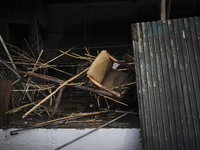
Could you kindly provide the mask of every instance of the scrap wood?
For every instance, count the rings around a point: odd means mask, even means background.
[[[15,108],[6,112],[6,114],[10,114],[18,112],[27,107],[35,104],[39,102],[41,100],[38,100],[38,101],[26,104],[17,108]]]
[[[89,47],[88,49],[85,45],[84,48],[86,50],[87,54],[91,54],[89,52]]]
[[[41,56],[42,56],[43,52],[43,51],[42,49],[37,59],[31,72],[34,72],[39,61]],[[24,96],[22,97],[22,101],[25,97],[25,96],[29,89],[29,85],[28,85],[25,87],[24,88],[25,91],[23,91]],[[27,83],[29,83],[31,79],[31,77],[29,77],[27,81]],[[18,103],[22,102],[21,101],[21,99],[20,99]]]
[[[78,119],[86,116],[97,115],[103,113],[105,113],[110,112],[108,110],[106,111],[101,111],[97,112],[85,113],[76,114],[76,116],[71,116],[73,115],[66,117],[60,118],[52,120],[51,120],[37,124],[33,125],[33,126],[20,129],[12,131],[10,131],[10,134],[11,136],[19,134],[19,132],[21,132],[27,130],[38,128],[43,126],[48,125],[54,122],[61,121],[66,121]]]
[[[34,58],[35,60],[35,56],[32,49],[28,43],[26,39],[24,39],[25,42],[29,49],[32,54],[32,55]]]
[[[123,105],[128,106],[128,104],[126,104],[111,97],[106,96],[101,94],[99,94],[99,95],[104,97],[115,102]]]
[[[41,50],[41,51],[37,59],[31,72],[34,72],[36,70],[36,66],[37,66],[40,59],[42,55],[44,50]]]
[[[65,82],[64,81],[57,78],[41,74],[29,72],[21,71],[23,70],[18,70],[19,72],[24,74],[29,75],[42,79],[50,81],[61,84]],[[91,92],[98,93],[108,96],[112,97],[113,95],[110,93],[105,91],[92,88],[85,86],[80,85],[76,85],[76,83],[72,84],[66,84],[66,86],[70,86],[84,90],[90,91]]]
[[[9,64],[4,63],[4,59],[3,61],[0,57],[0,62],[13,72],[15,73],[19,80],[20,78],[21,80],[21,78],[19,74],[15,69],[8,65]],[[26,93],[28,98],[29,98],[30,101],[32,101],[32,99],[29,94],[30,93]],[[12,83],[12,85],[13,85],[13,84]]]
[[[40,117],[41,119],[42,117],[43,116],[39,113],[35,111],[33,112]]]
[[[36,68],[35,71],[39,69],[40,68],[44,68],[42,67],[46,66],[51,62],[52,62],[57,59],[64,55],[65,54],[62,54],[57,56],[45,63],[41,63],[41,65]],[[13,85],[20,81],[20,79],[17,80],[11,84]],[[75,48],[77,46],[73,47],[66,52],[68,52]],[[22,76],[24,77],[28,76],[26,75]],[[34,61],[33,59],[32,61]]]
[[[117,86],[110,89],[115,89],[124,87],[136,84],[136,81],[129,83],[121,85],[122,86]]]
[[[14,63],[13,64],[13,60],[4,42],[1,35],[0,36],[0,40],[4,48],[4,49],[6,52],[10,61],[11,61],[13,68],[17,69],[16,68],[16,67]]]
[[[65,88],[66,87],[62,87],[59,91],[57,96],[55,100],[55,105],[51,116],[54,116],[56,112],[58,107],[61,100],[62,94]]]
[[[60,83],[64,83],[64,81],[57,78],[45,75],[31,72],[27,72],[17,69],[18,72],[28,75],[32,75],[31,76],[46,80],[57,83],[62,84]]]
[[[51,124],[52,123],[48,123],[46,124],[37,126],[33,126],[20,129],[12,131],[10,131],[10,134],[11,136],[16,135],[23,131],[28,130],[29,130],[41,127],[45,125]],[[77,119],[82,117],[74,117],[76,118],[71,118],[65,119],[62,121],[72,120]]]
[[[10,50],[19,55],[19,56],[24,55],[25,55],[30,58],[31,58],[31,55],[30,55],[16,46],[13,45],[9,43],[5,42],[4,42],[6,45],[11,47],[11,48]],[[21,52],[22,53],[17,52],[14,50],[12,48],[15,48],[17,50]],[[21,54],[22,55],[20,55],[20,54]],[[17,55],[17,57],[18,57],[18,56]]]
[[[70,76],[75,76],[72,74],[67,72],[54,67],[50,66],[48,67],[50,68],[60,72]]]
[[[76,54],[75,56],[75,53],[71,54],[68,53],[61,50],[59,50],[61,53],[69,56],[74,58],[79,59],[89,60],[89,58],[88,57],[84,57]]]
[[[91,123],[98,122],[102,122],[102,120],[90,119],[86,120],[80,120],[70,121],[66,121],[66,123],[64,124],[71,123]]]
[[[48,90],[54,88],[55,88],[55,86],[52,86],[44,88],[32,89],[24,90],[20,90],[14,89],[10,91],[14,92],[22,92],[27,91],[32,92],[41,91]]]
[[[39,106],[47,100],[53,95],[56,93],[64,86],[78,77],[82,74],[86,72],[89,68],[87,68],[75,76],[69,79],[62,84],[53,92],[41,101],[35,106],[23,115],[22,118],[24,118],[33,111]]]
[[[85,113],[81,113],[75,114],[68,116],[60,118],[58,118],[56,119],[43,122],[33,125],[34,126],[39,126],[54,122],[63,120],[71,118],[80,117],[86,116],[97,115],[104,113],[111,112],[110,110],[106,110],[102,111],[94,112]]]
[[[40,68],[50,63],[51,62],[52,62],[57,59],[63,56],[65,54],[61,54],[57,56],[45,63],[38,67],[39,68]],[[66,53],[67,53],[74,49],[76,46],[73,47],[66,51]]]
[[[17,77],[20,78],[20,76],[18,72],[13,68],[9,65],[5,63],[5,61],[4,60],[0,58],[0,62],[9,69],[16,74]]]
[[[30,84],[25,84],[27,85],[34,88],[35,89],[30,89],[27,91],[39,91],[48,90],[56,87],[56,84],[46,84],[48,85],[42,84],[38,85]],[[12,89],[12,92],[17,92],[26,91],[22,89],[23,90],[18,89],[20,90],[16,89]],[[71,84],[69,85],[73,85],[75,84]]]
[[[96,59],[96,56],[91,55],[89,54],[85,54],[85,55],[93,58]]]

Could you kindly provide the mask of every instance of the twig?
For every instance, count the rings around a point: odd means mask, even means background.
[[[57,55],[59,56],[55,57],[47,62],[41,65],[35,69],[35,71],[40,68],[41,68],[46,65],[50,63],[51,62],[52,62],[57,59],[63,56],[65,54],[60,54],[62,55]],[[12,85],[16,84],[19,80],[20,82],[20,79],[16,80],[16,81],[12,83]],[[67,51],[68,52],[75,48],[76,46],[72,48]],[[26,75],[22,76],[24,77],[28,76]]]
[[[18,112],[27,107],[35,104],[39,102],[41,100],[27,104],[24,105],[17,108],[15,108],[6,112],[6,114],[10,114]]]
[[[16,69],[14,69],[9,65],[5,63],[5,61],[0,58],[0,62],[13,72],[16,74],[19,79],[20,77],[19,73],[14,70]]]
[[[89,68],[87,68],[75,76],[66,81],[62,84],[53,92],[41,101],[35,106],[22,116],[22,118],[24,118],[34,110],[40,105],[50,98],[50,97],[56,93],[64,86],[78,77],[82,74],[86,72]]]
[[[48,90],[54,88],[55,88],[55,86],[51,86],[51,87],[44,88],[34,89],[24,90],[26,89],[22,90],[16,90],[14,89],[10,91],[14,92],[22,92],[26,91],[30,92],[41,91]]]
[[[31,48],[26,39],[24,39],[25,42],[28,47],[34,58],[35,60],[35,56],[32,49]]]
[[[39,113],[35,111],[34,112],[35,114],[42,118],[42,115]]]
[[[46,112],[49,117],[51,116],[48,110],[49,109],[45,109]]]
[[[4,42],[1,35],[0,36],[0,40],[4,48],[4,49],[6,52],[8,56],[10,61],[11,61],[13,68],[16,69],[16,67],[14,63],[13,64],[13,60]]]
[[[115,89],[123,87],[132,85],[136,84],[136,81],[129,83],[121,85],[122,86],[117,86],[110,89]]]
[[[73,121],[68,121],[64,124],[71,123],[83,123],[81,122],[86,123],[91,123],[98,122],[102,122],[102,120],[98,120],[91,119],[87,120],[81,120],[77,121],[79,120]]]
[[[88,58],[87,57],[77,56],[70,54],[61,50],[59,50],[60,52],[71,57],[78,59],[84,59],[88,60]]]
[[[93,58],[96,59],[96,56],[94,56],[90,54],[88,54],[86,53],[85,55]]]
[[[59,55],[56,57],[55,57],[47,62],[38,67],[38,68],[42,68],[41,67],[46,65],[50,63],[51,62],[52,62],[57,59],[63,56],[65,54],[61,54]],[[75,45],[74,47],[73,47],[67,51],[65,52],[67,53],[76,47]]]
[[[20,54],[24,54],[23,55],[25,54],[26,56],[31,58],[31,55],[27,54],[26,52],[15,46],[6,42],[4,42],[5,44],[11,47],[16,49],[21,52],[21,53],[15,51],[15,50],[12,49],[10,50],[17,54],[19,54],[20,57]]]
[[[123,105],[128,106],[128,104],[126,104],[113,98],[100,94],[98,94],[106,98],[115,102]]]
[[[88,55],[90,55],[89,50],[85,45],[84,48],[86,51]]]
[[[97,101],[98,107],[100,107],[100,102],[99,97],[98,95],[96,99]]]
[[[56,112],[61,99],[63,91],[64,91],[65,87],[62,87],[59,91],[56,99],[55,100],[55,105],[51,116],[53,117],[54,116]]]
[[[110,110],[106,110],[102,111],[95,112],[85,113],[81,113],[72,115],[65,117],[59,118],[52,120],[47,121],[36,124],[33,126],[40,126],[45,124],[54,122],[59,121],[70,118],[80,117],[85,116],[98,115],[98,114],[110,112]]]
[[[34,73],[30,72],[25,72],[21,70],[18,70],[19,72],[24,74],[29,75],[42,79],[49,81],[50,81],[61,84],[65,82],[64,81],[57,78],[41,74]],[[67,84],[65,85],[70,86],[84,90],[85,90],[96,93],[100,93],[104,95],[110,96],[114,96],[110,93],[102,90],[95,89],[85,86],[78,85],[75,83],[73,84]]]
[[[39,61],[41,56],[42,56],[43,50],[42,50],[39,55],[36,61],[36,63],[35,63],[33,68],[31,72],[34,72]],[[25,86],[25,92],[24,90],[25,93],[23,97],[24,100],[25,96],[26,92],[27,93],[29,89],[29,84],[26,88]],[[31,77],[29,77],[27,81],[27,83],[29,83],[31,79]],[[29,97],[29,99],[30,99],[30,98]]]
[[[74,75],[65,71],[61,70],[51,66],[48,67],[51,68],[57,71],[65,74],[73,77]]]
[[[41,50],[40,54],[39,55],[33,68],[32,71],[33,73],[36,69],[36,67],[39,61],[41,56],[42,56],[44,50]]]
[[[109,110],[110,107],[108,102],[106,98],[104,96],[104,98],[106,102],[107,107]]]

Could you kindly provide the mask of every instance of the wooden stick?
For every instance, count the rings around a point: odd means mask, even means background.
[[[35,104],[39,102],[41,100],[34,102],[26,104],[17,108],[15,108],[6,112],[6,114],[10,114],[15,113],[22,110],[22,109]]]
[[[88,74],[87,76],[94,84],[103,89],[109,92],[115,96],[119,98],[120,98],[121,94],[111,89],[109,89],[103,85],[99,83],[90,76]]]
[[[17,71],[8,65],[9,64],[4,63],[4,62],[0,57],[0,62],[4,65],[9,69],[14,72],[17,76],[20,81],[21,78],[18,72],[15,72]],[[28,98],[29,98],[30,101],[32,101],[31,97],[30,97],[29,93],[26,93]],[[13,84],[12,83],[12,85],[13,85]]]
[[[34,72],[39,61],[41,56],[42,56],[44,50],[41,50],[41,51],[37,59],[35,64],[34,65],[33,70],[32,68],[32,72]]]
[[[38,67],[38,68],[42,68],[41,67],[46,65],[55,60],[63,56],[64,54],[63,53],[57,56],[45,63]],[[75,45],[74,47],[73,47],[67,51],[65,52],[67,53],[76,47]]]
[[[128,86],[136,84],[136,81],[129,83],[121,85],[122,86],[117,86],[110,89],[115,89]]]
[[[39,69],[39,68],[43,68],[41,67],[45,66],[51,62],[52,62],[57,59],[63,56],[65,54],[60,54],[62,55],[59,55],[55,57],[47,62],[43,64],[43,63],[38,67],[35,69],[35,71]],[[13,85],[20,81],[20,79],[17,80],[11,84]],[[77,46],[73,47],[66,52],[68,52],[75,48]],[[26,75],[22,76],[24,77],[28,76]],[[31,59],[31,61],[32,61],[32,60]],[[33,59],[33,61],[34,61],[34,60]]]
[[[25,42],[33,56],[34,60],[35,58],[35,56],[32,49],[26,39],[24,39]]]
[[[5,61],[0,58],[0,62],[13,72],[14,72],[19,79],[20,79],[20,76],[18,72],[9,65],[5,63]]]
[[[77,59],[83,59],[88,60],[88,58],[87,57],[79,56],[75,56],[73,53],[73,55],[68,53],[61,50],[59,50],[61,53],[69,56]]]
[[[42,49],[36,61],[36,63],[35,63],[33,68],[31,72],[34,72],[39,61],[41,56],[42,56],[43,52],[43,51]],[[22,99],[22,101],[25,97],[25,96],[27,93],[29,89],[29,85],[27,85],[26,87],[25,85],[24,91],[25,89],[24,93],[25,93]],[[31,77],[29,77],[27,81],[27,83],[29,83],[31,79]],[[33,100],[31,98],[28,99]],[[20,103],[20,102],[21,101],[17,102]],[[28,94],[27,96],[29,96]]]
[[[91,54],[89,52],[89,50],[85,45],[84,48],[86,50],[87,54]]]
[[[64,81],[57,78],[41,74],[34,73],[30,72],[26,72],[21,70],[16,70],[19,71],[21,73],[28,75],[29,75],[42,79],[53,82],[61,84],[65,82]],[[65,85],[70,86],[84,90],[85,90],[96,93],[100,93],[104,95],[111,96],[112,96],[114,95],[110,93],[105,91],[92,88],[86,86],[78,85],[79,83],[78,84],[74,83],[75,84],[67,84]]]
[[[96,59],[96,56],[91,55],[89,54],[85,54],[85,55],[93,58]]]
[[[97,101],[98,107],[100,107],[100,102],[99,97],[98,95],[96,99]]]
[[[73,77],[74,75],[65,71],[61,70],[51,66],[48,67],[51,68],[55,70],[68,75]]]
[[[104,95],[97,93],[102,96],[115,102],[123,105],[128,106],[128,104],[126,104],[113,98],[112,98]]]
[[[65,87],[62,87],[59,91],[57,96],[55,100],[55,105],[51,116],[53,117],[55,114],[60,103],[63,91],[64,91]]]
[[[89,68],[87,68],[75,76],[66,81],[62,84],[53,92],[41,101],[31,109],[22,116],[22,118],[24,118],[33,111],[39,106],[47,100],[53,95],[56,93],[64,86],[78,77],[82,74],[86,72]]]
[[[17,47],[8,43],[4,42],[6,46],[7,45],[13,48],[14,48],[19,51],[21,52],[16,52],[15,50],[11,49],[10,50],[17,54],[22,54],[19,56],[24,55],[22,56],[26,55],[28,58],[32,58],[31,55],[30,55],[24,51]]]
[[[54,122],[66,119],[71,118],[84,116],[97,115],[102,113],[106,113],[111,111],[109,110],[105,110],[103,111],[96,112],[84,113],[76,114],[65,117],[59,118],[56,119],[43,122],[33,125],[34,126],[40,126],[45,124]]]
[[[49,109],[45,109],[46,112],[49,117],[51,116],[48,110]]]
[[[90,119],[89,120],[85,120],[73,121],[68,121],[64,124],[73,123],[89,123],[102,122],[102,120],[98,120]]]
[[[16,67],[14,63],[13,64],[13,60],[4,42],[1,35],[0,36],[0,40],[8,56],[10,61],[11,61],[13,68],[16,69]]]

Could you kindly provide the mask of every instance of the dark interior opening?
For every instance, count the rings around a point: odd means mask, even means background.
[[[1,6],[0,21],[0,27],[1,34],[5,41],[11,45],[7,45],[9,49],[12,49],[16,52],[10,52],[14,55],[19,55],[16,51],[21,53],[26,52],[36,60],[43,49],[44,51],[41,58],[41,62],[44,63],[61,54],[60,50],[66,51],[73,47],[72,52],[82,56],[86,53],[86,48],[92,56],[97,56],[101,50],[106,50],[117,59],[124,60],[128,63],[134,63],[133,54],[131,29],[130,24],[145,21],[154,21],[160,19],[160,1],[156,0],[151,1],[143,0],[103,0],[87,1],[73,0],[68,1],[64,0],[31,0],[29,1],[21,0],[19,1],[4,1]],[[97,104],[97,96],[89,92],[74,88],[65,88],[58,110],[61,111],[55,115],[58,117],[64,114],[83,112],[99,111],[105,109],[109,104],[113,110],[118,109],[126,111],[131,111],[138,112],[137,94],[136,85],[134,84],[127,90],[126,98],[122,101],[130,106],[126,107],[109,101],[108,105],[102,96]],[[199,1],[195,0],[186,2],[180,0],[178,1],[171,1],[170,10],[170,18],[186,17],[199,15]],[[76,59],[68,56],[64,56],[52,62],[51,66],[56,66],[58,69],[74,75],[81,71],[90,64],[84,60]],[[49,115],[41,112],[45,110],[42,107],[25,119],[21,119],[22,115],[32,107],[29,106],[21,111],[10,116],[9,122],[11,126],[28,126],[35,122],[45,121]],[[135,115],[128,115],[127,117],[118,122],[118,124],[114,124],[110,127],[139,127],[139,116]],[[51,68],[40,68],[35,72],[52,76],[64,80],[70,79],[70,75]],[[16,108],[30,102],[26,94],[23,93],[23,98],[16,94],[10,98],[14,99],[19,98],[17,101],[10,103],[10,109]],[[31,98],[42,99],[51,92],[47,90],[42,95],[38,96],[39,92],[32,93]],[[15,64],[19,68],[26,71],[31,71],[32,67],[22,64]],[[33,81],[37,84],[55,84],[33,77]],[[75,123],[71,125],[60,125],[66,127],[88,127],[86,123],[79,124]],[[105,121],[110,119],[104,114],[97,119]],[[6,77],[7,71],[2,75],[2,79],[11,77]],[[54,105],[49,106],[49,101],[43,107],[51,107]],[[98,124],[90,124],[89,127],[98,126]],[[5,55],[3,49],[1,47],[1,54]],[[137,76],[133,72],[134,82]],[[107,116],[114,116],[117,114],[112,113]],[[25,87],[15,86],[22,89]],[[13,76],[11,80],[17,79]],[[17,48],[12,46],[17,46]]]

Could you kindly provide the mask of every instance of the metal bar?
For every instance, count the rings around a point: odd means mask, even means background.
[[[55,149],[55,150],[59,150],[77,141],[85,137],[86,136],[91,134],[95,132],[96,131],[97,131],[102,128],[115,121],[127,115],[129,113],[124,113],[126,114],[123,114],[108,122],[100,126],[99,127],[92,130],[74,139],[69,142],[66,143],[62,145]]]

